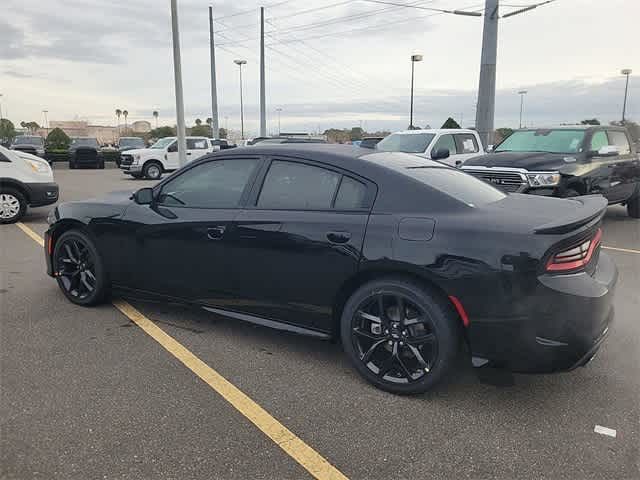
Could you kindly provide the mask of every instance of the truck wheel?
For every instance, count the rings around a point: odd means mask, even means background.
[[[71,161],[69,163],[69,169],[76,169],[76,165],[75,162]]]
[[[22,193],[13,189],[8,188],[0,190],[0,224],[7,224],[16,222],[24,216],[27,208],[27,203],[26,199]]]
[[[636,192],[632,198],[628,200],[627,207],[627,211],[629,216],[636,219],[640,218],[640,188],[638,188]]]
[[[105,163],[104,161],[100,161],[98,164],[98,169],[104,169],[105,167]]]
[[[157,162],[149,162],[144,165],[143,170],[143,176],[148,179],[155,180],[160,179],[162,175],[162,166]]]

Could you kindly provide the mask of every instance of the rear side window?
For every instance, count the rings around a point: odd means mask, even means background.
[[[187,139],[187,149],[191,150],[198,149],[206,149],[208,148],[206,139]]]
[[[475,136],[471,134],[454,134],[457,151],[459,153],[465,154],[472,153],[477,153],[479,150],[477,142]]]
[[[407,168],[404,173],[432,188],[436,189],[447,195],[472,207],[492,203],[504,199],[506,196],[503,192],[485,182],[474,177],[457,169],[432,167]]]
[[[611,145],[618,147],[619,153],[622,155],[627,155],[631,153],[631,148],[627,136],[624,132],[620,131],[608,131],[609,140]]]
[[[459,152],[457,152],[456,145],[453,135],[448,134],[446,135],[442,135],[436,142],[432,149],[432,153],[440,149],[448,149],[450,154],[450,155],[454,155]]]
[[[330,209],[341,175],[335,172],[318,167],[298,163],[282,161],[273,161],[265,178],[257,204],[258,208],[271,209],[312,210],[325,209]]]
[[[344,176],[340,185],[336,198],[334,208],[340,210],[347,210],[364,208],[365,204],[366,186],[360,182]]]

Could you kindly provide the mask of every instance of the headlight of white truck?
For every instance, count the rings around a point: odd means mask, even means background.
[[[41,173],[46,173],[50,172],[50,168],[48,164],[46,162],[33,159],[27,159],[23,158],[23,160],[34,172]]]
[[[559,184],[561,176],[559,172],[532,172],[527,174],[527,176],[529,183],[532,187],[540,187],[555,186]]]

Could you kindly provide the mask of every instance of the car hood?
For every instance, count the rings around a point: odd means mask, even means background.
[[[128,155],[147,155],[153,152],[159,152],[163,151],[159,149],[139,148],[133,148],[135,149],[122,150],[120,150],[124,152]]]
[[[111,218],[119,218],[132,202],[131,198],[134,190],[124,190],[109,193],[101,197],[79,201],[64,202],[58,205],[54,211],[52,221],[57,221],[61,219],[74,219],[86,223],[100,219]]]
[[[126,147],[120,147],[119,150],[121,152],[129,152],[134,151],[146,150],[148,149],[144,148],[128,147],[124,146]]]
[[[556,170],[569,163],[577,161],[571,154],[560,154],[541,152],[497,152],[471,158],[464,163],[464,167],[480,166],[489,167],[500,167],[521,168],[532,171],[537,170]]]

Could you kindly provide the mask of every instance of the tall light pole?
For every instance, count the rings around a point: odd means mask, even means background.
[[[176,102],[177,133],[179,164],[182,168],[186,163],[186,134],[184,114],[184,109],[183,90],[181,68],[181,60],[178,17],[177,0],[171,0],[172,36],[175,86]]]
[[[626,111],[627,98],[628,94],[629,76],[631,75],[632,71],[631,69],[623,69],[622,71],[621,69],[621,74],[626,76],[626,82],[624,99],[622,115],[622,122],[624,125],[625,121]]]
[[[47,113],[48,115],[48,110],[43,110],[42,113],[43,113],[44,121],[44,126],[47,137],[49,132],[48,129],[48,120]]]
[[[278,136],[282,135],[281,134],[281,116],[282,108],[277,108],[276,111],[278,115]]]
[[[213,23],[213,7],[209,6],[209,20],[210,42],[211,91],[212,113],[212,121],[211,125],[213,138],[218,138],[219,134],[219,124],[218,113],[217,94],[216,71],[215,46]]]
[[[416,54],[411,56],[411,82],[410,105],[410,118],[409,129],[413,129],[413,114],[414,92],[414,67],[416,62],[421,62],[424,56]]]
[[[243,96],[242,73],[242,65],[245,65],[248,61],[244,60],[237,59],[233,62],[239,66],[240,91],[240,102],[241,124],[241,139],[244,140],[244,124],[243,101]]]
[[[520,95],[520,109],[519,124],[519,128],[522,129],[523,127],[522,119],[523,117],[523,112],[524,96],[528,93],[526,90],[522,90],[517,93]]]
[[[266,136],[266,99],[265,76],[265,57],[264,26],[264,7],[260,7],[260,19],[261,23],[260,38],[260,136]]]

